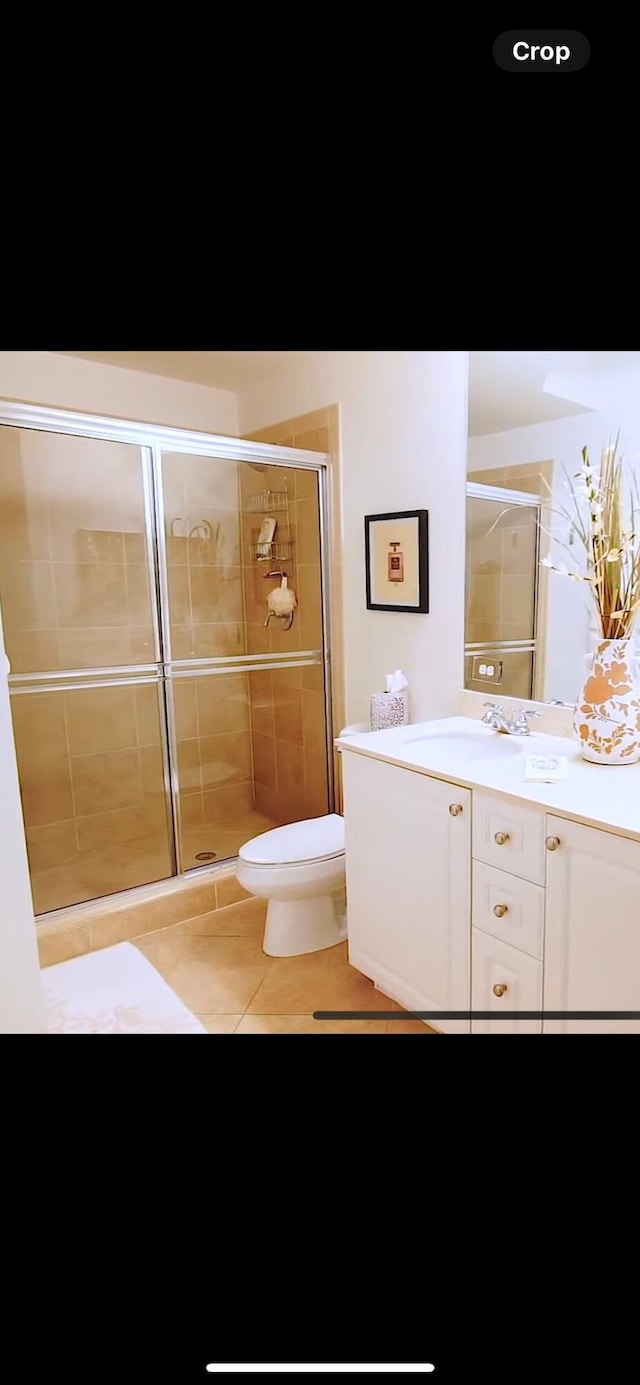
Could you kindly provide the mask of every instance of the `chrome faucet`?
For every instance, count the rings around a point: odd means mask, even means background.
[[[485,703],[486,710],[482,718],[482,722],[498,732],[518,736],[529,736],[531,732],[528,722],[528,718],[539,718],[543,714],[539,710],[523,708],[516,712],[512,711],[511,718],[507,718],[504,713],[504,708],[502,704]]]

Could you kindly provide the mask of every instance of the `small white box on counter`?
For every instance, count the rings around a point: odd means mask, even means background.
[[[527,754],[525,758],[524,773],[523,777],[525,782],[533,782],[548,783],[561,782],[567,778],[567,772],[568,760],[566,756],[557,755]]]

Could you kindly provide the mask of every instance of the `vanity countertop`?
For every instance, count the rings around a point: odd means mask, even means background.
[[[474,719],[457,716],[444,719],[340,738],[335,743],[340,750],[380,759],[405,768],[472,789],[494,792],[516,801],[524,801],[563,817],[640,841],[640,764],[605,766],[588,763],[582,757],[575,740],[533,732],[528,736],[519,738],[498,733]],[[525,754],[564,755],[569,761],[566,780],[552,784],[526,783],[523,779]],[[496,758],[483,758],[485,744],[488,755]]]

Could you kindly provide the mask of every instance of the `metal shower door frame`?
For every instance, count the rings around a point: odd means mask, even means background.
[[[211,873],[223,863],[186,868],[182,857],[179,782],[173,686],[176,679],[322,664],[324,684],[328,809],[333,812],[334,802],[330,632],[329,537],[331,519],[328,480],[330,455],[235,438],[58,409],[0,400],[0,425],[132,445],[139,447],[144,501],[144,517],[155,662],[144,664],[9,675],[10,695],[150,683],[157,685],[167,825],[173,877]],[[205,659],[172,661],[162,461],[163,452],[315,471],[318,477],[323,650],[294,650],[290,655],[264,654]]]

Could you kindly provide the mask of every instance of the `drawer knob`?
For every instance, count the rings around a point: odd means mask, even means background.
[[[451,816],[457,817],[463,813],[463,806],[460,804],[451,804],[449,807],[449,812]]]
[[[494,915],[498,918],[502,918],[508,911],[508,906],[504,904],[498,904],[494,906],[493,911]]]
[[[560,839],[556,836],[546,837],[546,841],[545,843],[547,850],[552,851],[557,850],[560,845]]]
[[[500,983],[493,986],[493,993],[496,997],[500,998],[508,991],[508,986],[504,983]]]
[[[497,845],[501,846],[505,844],[509,841],[509,833],[501,831],[496,833],[494,839]]]

